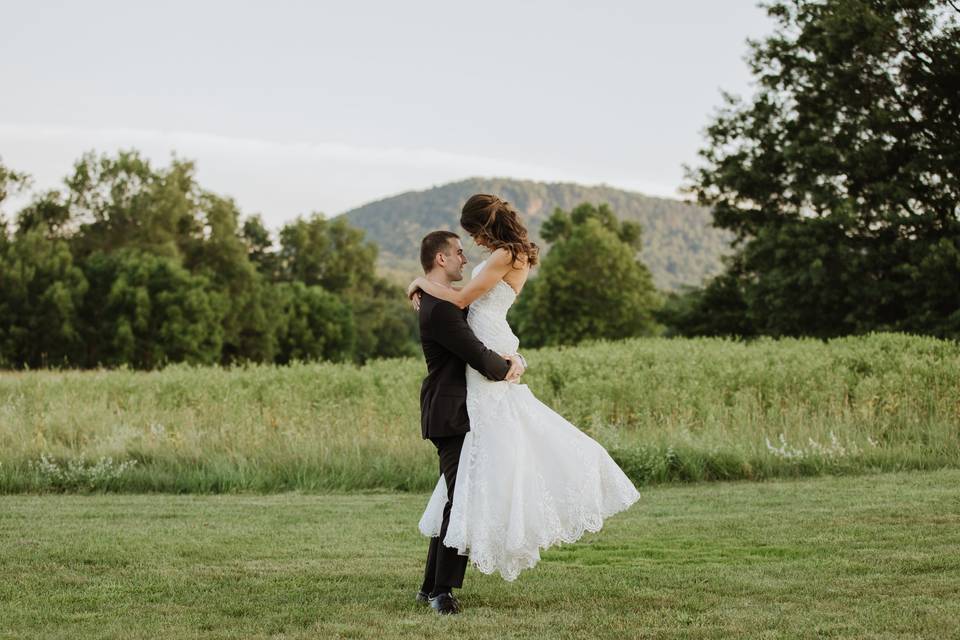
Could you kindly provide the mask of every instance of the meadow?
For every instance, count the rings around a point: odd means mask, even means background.
[[[522,381],[544,402],[603,444],[638,485],[678,481],[725,480],[960,468],[960,343],[892,333],[833,339],[762,339],[747,343],[721,339],[639,339],[524,352],[531,366]],[[364,366],[326,363],[218,368],[179,365],[152,372],[125,370],[2,372],[0,376],[0,493],[43,492],[153,492],[192,493],[310,491],[426,491],[434,485],[438,473],[434,448],[419,437],[419,386],[426,369],[421,359],[375,360]]]
[[[459,597],[465,609],[461,616],[441,617],[414,603],[427,545],[415,527],[428,495],[415,493],[220,495],[7,495],[0,504],[0,639],[142,638],[366,638],[391,639],[474,638],[706,639],[833,638],[872,639],[957,638],[960,608],[960,502],[960,469],[748,482],[668,484],[642,489],[640,501],[576,543],[547,550],[540,564],[511,583],[469,569]]]

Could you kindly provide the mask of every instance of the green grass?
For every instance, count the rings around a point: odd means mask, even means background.
[[[192,496],[152,495],[19,495],[0,498],[0,638],[471,638],[497,640],[504,638],[957,638],[960,612],[960,470],[849,477],[658,486],[644,490],[640,502],[576,544],[547,550],[540,564],[511,584],[469,568],[460,597],[466,611],[459,617],[442,619],[412,602],[422,574],[427,541],[415,529],[426,494],[303,494]]]
[[[524,380],[537,396],[605,446],[636,483],[759,478],[960,467],[960,343],[900,334],[880,334],[831,340],[759,340],[744,344],[721,339],[674,340],[640,339],[527,352],[530,369]],[[112,371],[0,373],[0,492],[83,491],[203,493],[386,489],[416,491],[431,489],[436,480],[435,450],[419,438],[419,386],[426,368],[420,359],[377,361],[362,367],[326,363],[225,369],[178,366],[155,372]]]

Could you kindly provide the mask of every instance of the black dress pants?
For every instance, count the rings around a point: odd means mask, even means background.
[[[440,471],[446,481],[448,500],[444,508],[440,536],[431,538],[429,547],[422,589],[429,594],[438,586],[461,588],[469,557],[459,555],[456,549],[444,546],[441,541],[446,535],[453,498],[460,456],[465,434],[431,439],[438,451]]]

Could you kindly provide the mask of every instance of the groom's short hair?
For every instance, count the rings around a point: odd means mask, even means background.
[[[421,265],[425,273],[429,273],[433,268],[436,255],[445,251],[450,240],[454,238],[459,238],[458,234],[445,230],[437,230],[429,233],[423,238],[421,244],[420,257]]]

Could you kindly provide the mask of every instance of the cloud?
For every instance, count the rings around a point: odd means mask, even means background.
[[[197,162],[198,181],[206,188],[234,198],[245,213],[262,213],[268,225],[275,227],[298,215],[318,210],[333,215],[376,199],[411,190],[422,189],[471,176],[503,176],[546,181],[601,182],[569,171],[510,160],[423,148],[368,147],[326,142],[286,142],[194,132],[128,128],[86,128],[69,126],[10,124],[0,123],[0,156],[6,165],[31,174],[38,189],[54,188],[70,170],[74,161],[85,151],[108,152],[135,147],[155,163],[166,164],[172,153]],[[644,191],[665,196],[674,190],[651,185],[620,185]]]

